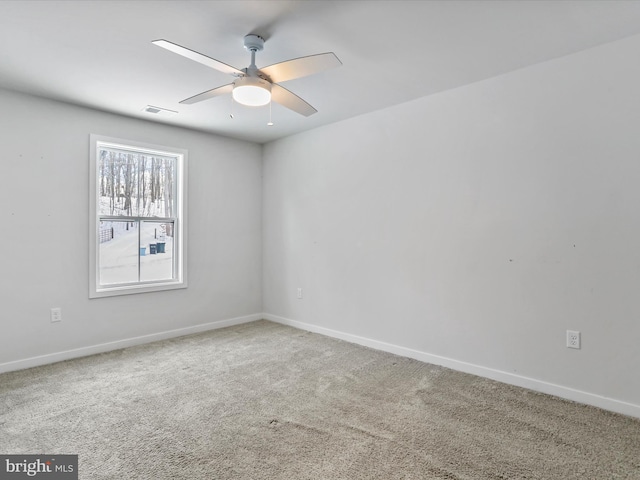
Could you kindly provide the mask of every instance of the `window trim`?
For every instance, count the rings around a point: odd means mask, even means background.
[[[164,146],[94,134],[90,134],[90,165],[89,210],[89,298],[98,298],[178,289],[187,288],[187,197],[186,193],[188,177],[187,173],[188,153],[186,149]],[[99,189],[98,184],[99,169],[97,164],[98,156],[98,150],[102,145],[111,148],[120,148],[161,155],[176,157],[178,161],[176,167],[176,211],[174,227],[175,269],[175,279],[141,283],[109,286],[100,286],[99,281],[99,220],[100,216],[97,211]],[[155,221],[155,217],[150,217],[144,220]]]

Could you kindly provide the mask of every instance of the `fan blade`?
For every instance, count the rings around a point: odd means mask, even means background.
[[[270,78],[272,82],[278,83],[306,76],[324,71],[342,65],[341,61],[337,57],[333,52],[326,53],[302,57],[271,65],[260,69],[261,72]]]
[[[299,97],[283,87],[276,84],[272,84],[271,91],[273,101],[295,112],[308,117],[309,116],[317,112],[317,110]]]
[[[204,92],[188,98],[179,102],[181,104],[192,104],[209,99],[214,97],[232,92],[233,88],[233,83],[232,83],[206,91]]]
[[[222,72],[233,75],[240,76],[244,75],[244,72],[236,68],[214,59],[189,49],[165,40],[161,39],[159,40],[152,41],[153,44],[185,57]]]

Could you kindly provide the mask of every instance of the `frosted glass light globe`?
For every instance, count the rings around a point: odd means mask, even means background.
[[[271,83],[256,77],[243,77],[235,81],[232,93],[233,99],[240,104],[248,106],[262,106],[268,104],[271,100]]]

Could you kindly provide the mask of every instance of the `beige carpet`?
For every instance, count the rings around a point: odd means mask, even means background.
[[[263,321],[31,369],[0,375],[0,454],[79,454],[80,479],[315,479],[598,479],[640,479],[640,420],[634,419],[461,373]]]

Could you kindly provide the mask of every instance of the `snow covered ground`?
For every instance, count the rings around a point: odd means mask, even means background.
[[[173,278],[173,238],[166,235],[164,253],[151,254],[151,244],[157,245],[161,231],[160,223],[150,222],[143,222],[140,233],[140,243],[138,243],[138,229],[135,224],[126,230],[126,222],[103,222],[101,228],[114,228],[114,239],[100,244],[99,255],[100,284],[109,285],[142,281],[169,280]],[[141,255],[143,247],[145,255]]]

